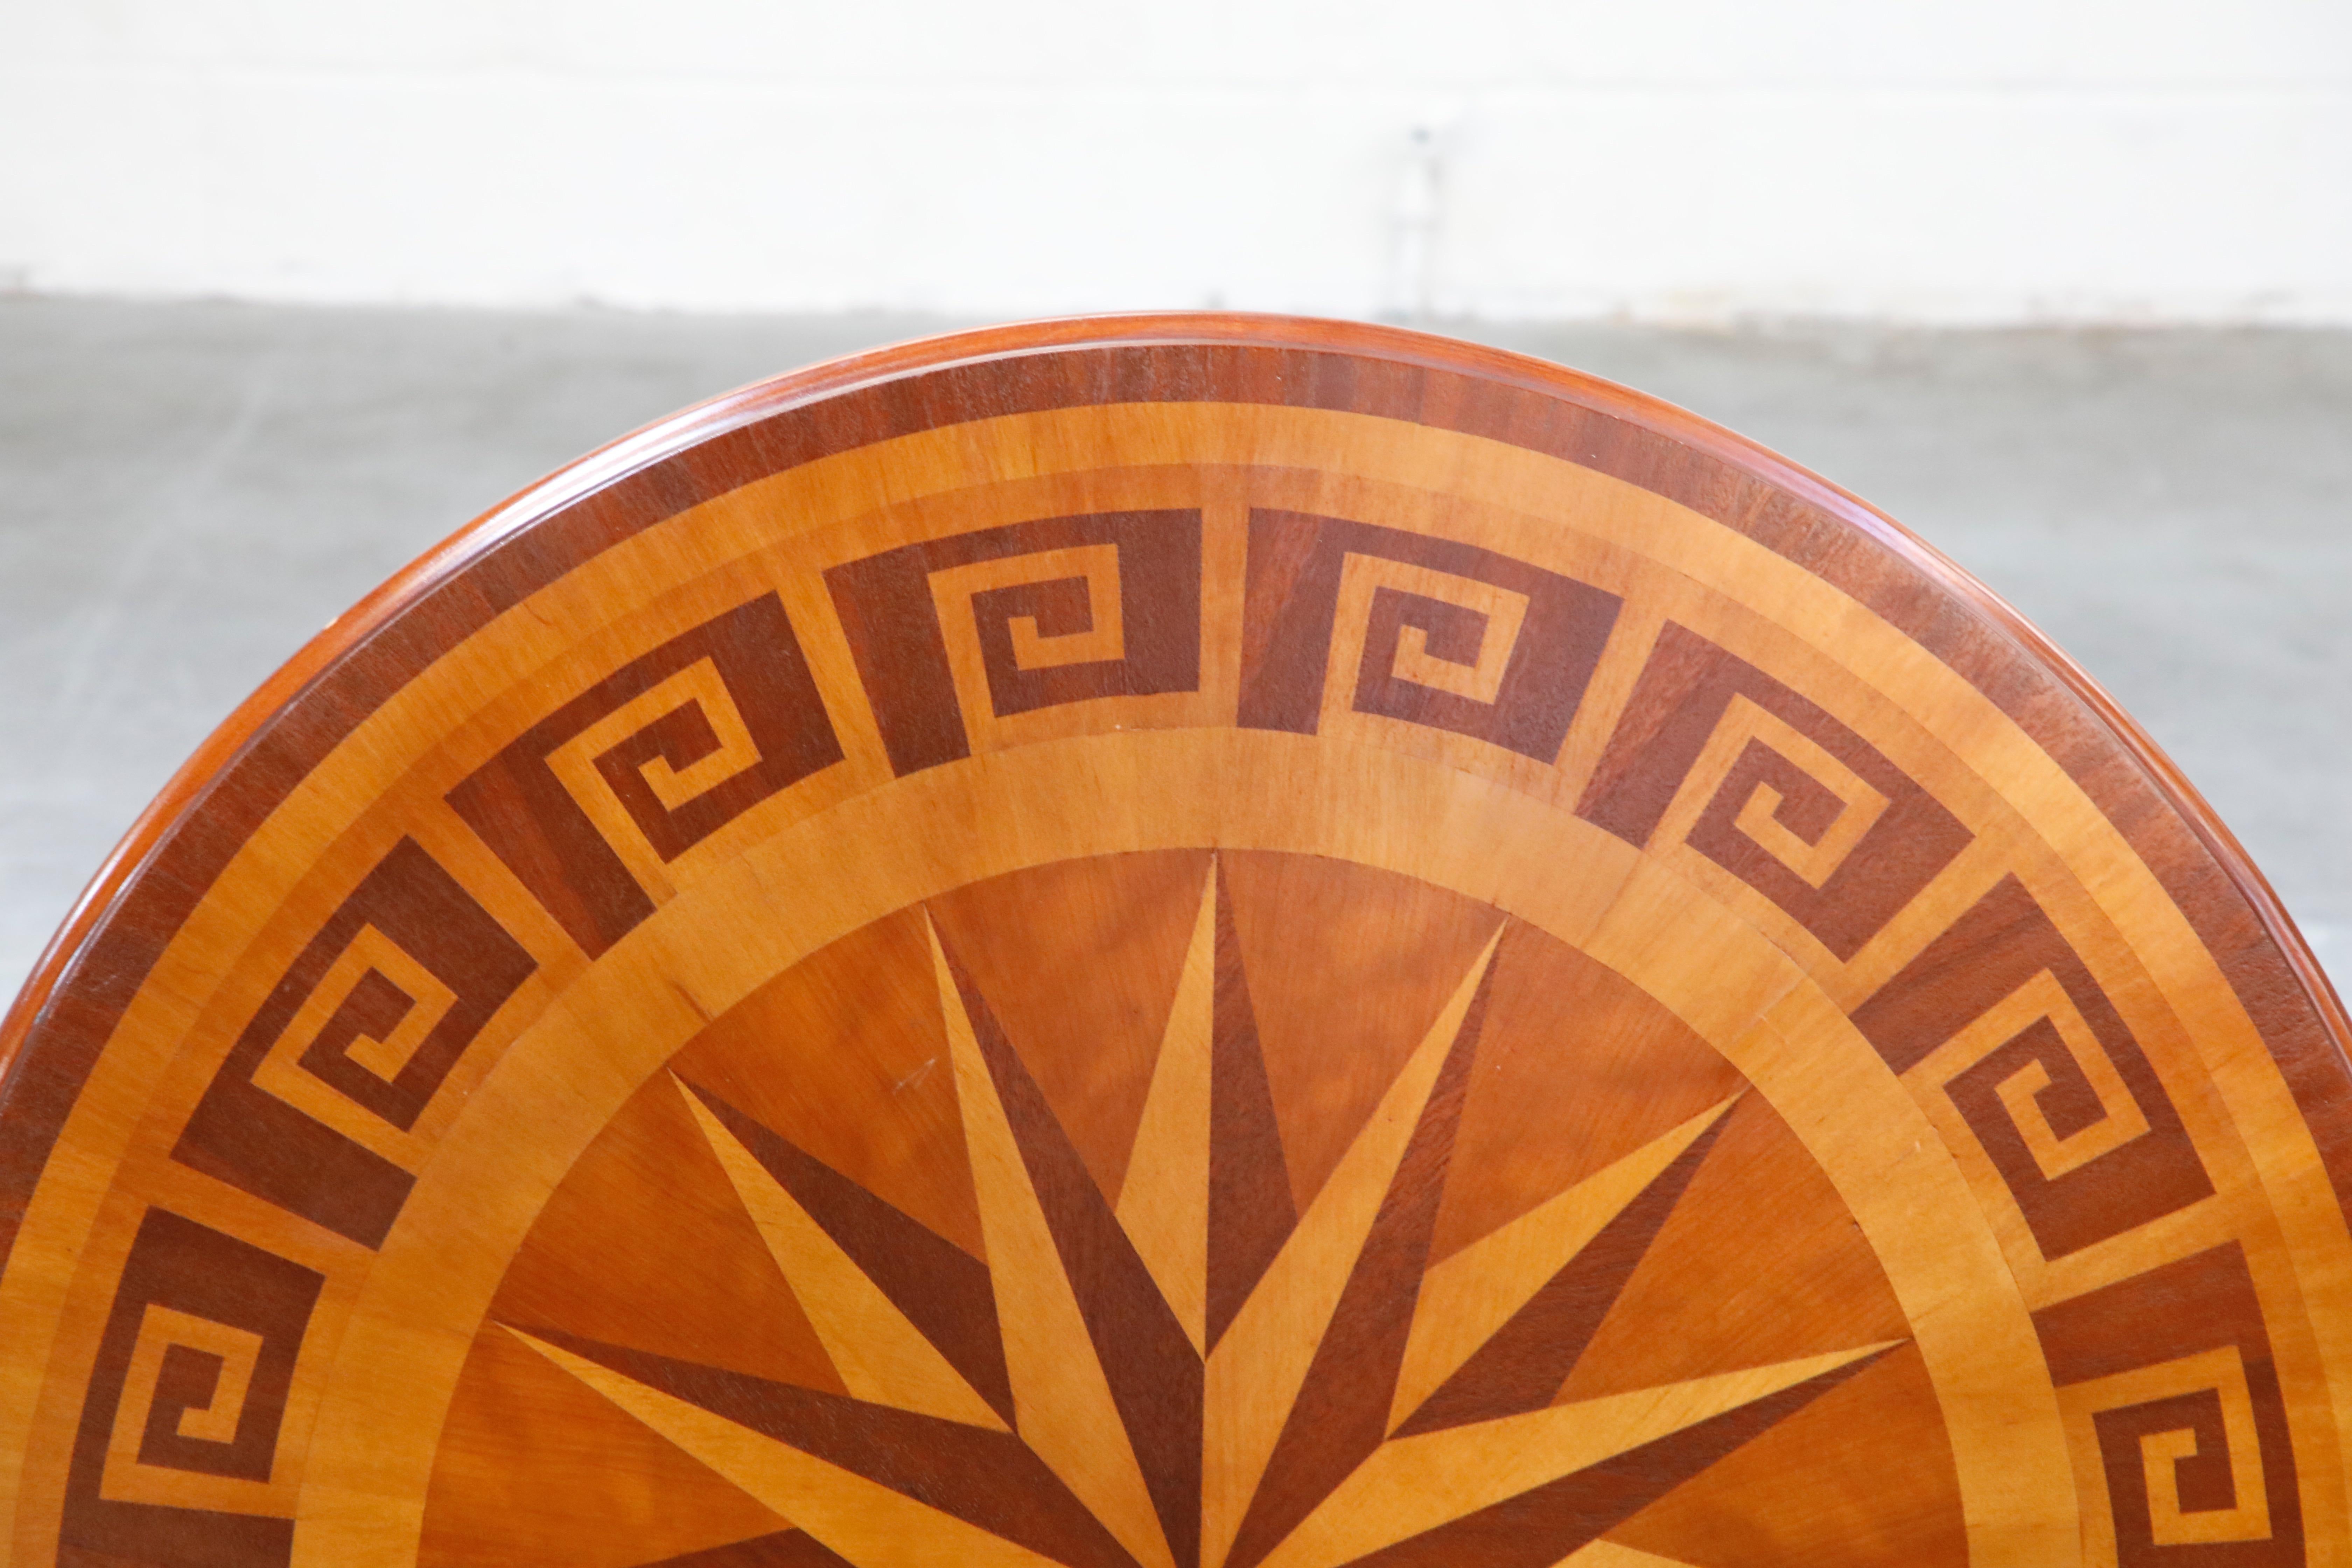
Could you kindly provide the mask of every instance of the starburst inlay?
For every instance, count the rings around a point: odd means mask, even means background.
[[[1684,1118],[1441,1259],[1431,1251],[1511,928],[1491,922],[1309,1201],[1295,1208],[1229,878],[1212,858],[1197,890],[1119,1185],[1105,1193],[982,980],[935,912],[919,919],[985,1266],[737,1105],[686,1063],[659,1087],[691,1121],[797,1302],[840,1387],[823,1390],[518,1321],[501,1331],[777,1514],[822,1550],[859,1567],[1055,1563],[1090,1568],[1331,1568],[1345,1563],[1639,1562],[1644,1553],[1598,1538],[1681,1483],[1873,1364],[1901,1342],[1886,1339],[1578,1397],[1562,1392],[1722,1132],[1738,1093]]]

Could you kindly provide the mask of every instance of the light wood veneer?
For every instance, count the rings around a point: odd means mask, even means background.
[[[2084,677],[1977,584],[1858,500],[1690,416],[1558,368],[1406,331],[1276,319],[1174,315],[1010,327],[860,356],[746,389],[623,440],[492,511],[338,622],[208,742],[110,861],[0,1031],[0,1553],[62,1564],[1072,1564],[1074,1568],[2278,1563],[2352,1561],[2346,1443],[2352,1402],[2352,1031],[2273,897],[2197,796]]]

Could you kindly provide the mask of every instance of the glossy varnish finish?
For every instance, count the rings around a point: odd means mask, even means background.
[[[1855,501],[1688,416],[1545,365],[1377,328],[1207,317],[1062,323],[948,338],[785,377],[633,437],[494,512],[332,628],[212,742],[117,855],[0,1035],[11,1058],[0,1118],[0,1426],[10,1560],[80,1563],[1040,1563],[1172,1568],[1389,1564],[2255,1563],[2341,1561],[2352,1549],[2344,1419],[2352,1410],[2352,1096],[2341,1011],[2235,846],[2126,721],[1997,601]]]

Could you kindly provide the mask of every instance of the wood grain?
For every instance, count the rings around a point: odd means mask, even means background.
[[[1147,1565],[2303,1563],[2352,1555],[2352,1030],[2273,899],[2207,808],[2094,686],[1980,587],[1861,502],[1686,415],[1559,369],[1391,329],[1203,315],[1003,328],[864,356],[751,388],[625,440],[499,508],[353,610],[209,741],[110,862],[0,1029],[0,1555],[22,1563]]]

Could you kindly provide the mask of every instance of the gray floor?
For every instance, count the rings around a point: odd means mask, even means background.
[[[199,739],[308,636],[405,561],[491,502],[613,436],[709,394],[831,354],[933,330],[943,323],[877,318],[737,320],[587,313],[545,315],[123,304],[0,298],[0,998],[10,994],[110,846]],[[1717,336],[1624,327],[1453,329],[1576,365],[1659,395],[1754,437],[1880,504],[1990,582],[2092,670],[2145,723],[2244,839],[2344,987],[2352,971],[2352,332],[1937,333],[1832,328]]]

